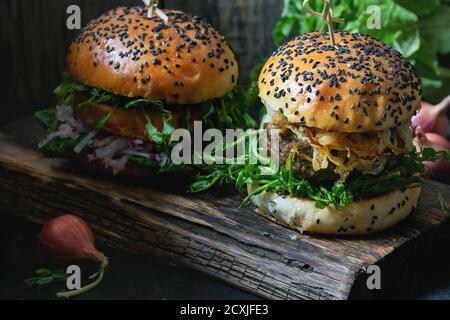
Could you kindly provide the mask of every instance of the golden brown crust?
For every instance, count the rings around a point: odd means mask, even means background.
[[[168,103],[181,104],[195,104],[215,98],[221,97],[234,88],[238,77],[238,66],[234,54],[221,35],[201,19],[176,11],[164,11],[169,17],[169,21],[166,25],[156,15],[149,20],[146,16],[146,11],[138,7],[128,8],[120,7],[106,13],[88,24],[70,46],[67,62],[68,71],[75,80],[86,85],[102,89],[108,92],[129,97],[142,97],[150,99],[162,99]]]
[[[161,112],[154,110],[145,110],[145,114],[141,109],[131,109],[127,110],[119,106],[112,114],[109,119],[101,129],[119,136],[133,138],[137,138],[145,141],[149,140],[146,129],[147,120],[145,116],[146,115],[153,125],[160,131],[163,129],[163,121]],[[76,116],[85,123],[91,126],[95,124],[98,120],[112,112],[113,106],[105,104],[89,104],[77,111],[76,112]],[[183,111],[178,110],[172,112],[172,117],[168,122],[175,128],[180,128],[184,117]],[[191,108],[190,115],[191,128],[193,126],[193,121],[200,119],[200,111]]]
[[[394,49],[367,35],[336,31],[335,36],[338,48],[331,47],[328,33],[313,32],[299,37],[287,43],[277,50],[265,65],[259,79],[260,96],[269,111],[282,111],[289,122],[332,131],[347,132],[358,132],[379,131],[389,129],[409,120],[420,106],[421,94],[421,86],[420,81],[411,64]]]

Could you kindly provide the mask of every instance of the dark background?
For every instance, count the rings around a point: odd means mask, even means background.
[[[67,49],[77,30],[70,31],[66,27],[66,9],[69,5],[76,4],[82,9],[82,27],[92,19],[116,6],[125,5],[141,5],[143,1],[137,0],[0,0],[0,55],[2,63],[2,77],[7,82],[0,87],[1,102],[4,111],[0,117],[0,125],[8,122],[52,104],[53,100],[52,92],[61,80],[64,68]],[[241,73],[240,82],[248,82],[250,69],[265,59],[275,48],[272,38],[272,31],[281,13],[284,1],[278,0],[165,0],[160,2],[167,8],[182,10],[205,18],[228,39],[239,60]]]
[[[67,5],[78,4],[82,11],[82,25],[114,6],[141,4],[139,0],[0,0],[0,41],[1,75],[5,82],[0,87],[2,113],[0,117],[0,126],[54,103],[52,91],[60,81],[64,69],[66,50],[76,31],[68,31],[65,26]],[[122,299],[181,299],[185,298],[202,299],[248,299],[254,296],[220,283],[201,274],[100,247],[111,259],[112,267],[102,285],[82,298]],[[204,17],[230,41],[240,63],[241,83],[248,82],[250,69],[265,59],[275,48],[272,39],[272,30],[280,15],[283,4],[283,0],[164,0],[164,7],[180,9]],[[50,263],[41,256],[36,245],[36,237],[41,227],[37,225],[9,215],[5,212],[0,212],[2,230],[0,234],[0,299],[50,299],[59,287],[36,291],[21,288],[22,280],[33,275],[34,270]],[[418,281],[414,291],[410,290],[397,293],[399,298],[431,298],[450,299],[450,275],[447,252],[435,260],[424,262],[424,277]]]

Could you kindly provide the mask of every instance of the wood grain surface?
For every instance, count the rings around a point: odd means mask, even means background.
[[[20,215],[39,223],[43,223],[52,217],[68,212],[82,216],[89,222],[99,240],[110,246],[157,259],[176,265],[189,267],[266,298],[275,299],[340,299],[378,297],[403,286],[412,279],[407,267],[426,249],[420,244],[429,243],[440,234],[449,232],[449,215],[441,211],[432,189],[425,188],[418,207],[406,221],[385,232],[365,237],[327,237],[302,234],[286,229],[258,216],[251,208],[235,211],[241,200],[240,196],[228,190],[219,190],[198,195],[174,192],[175,180],[160,188],[146,183],[128,182],[91,176],[64,160],[46,159],[34,150],[37,141],[43,133],[32,117],[6,127],[0,135],[0,211]],[[380,265],[383,277],[383,292],[367,290],[365,283],[367,276],[363,269],[373,264]],[[450,198],[450,187],[434,183],[445,193],[446,199]]]

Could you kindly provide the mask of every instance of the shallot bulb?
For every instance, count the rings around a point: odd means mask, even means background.
[[[59,260],[70,261],[85,260],[89,260],[101,263],[106,263],[108,259],[104,255],[95,248],[95,242],[93,234],[90,228],[86,222],[77,216],[73,215],[63,215],[51,220],[45,224],[38,237],[40,247],[43,253],[52,258]]]
[[[95,242],[93,233],[87,223],[82,219],[74,215],[62,215],[46,223],[38,236],[39,246],[44,254],[56,260],[69,261],[73,261],[88,260],[100,263],[100,268],[98,272],[88,278],[90,279],[97,278],[96,280],[82,288],[75,290],[58,292],[56,296],[62,298],[69,298],[83,293],[97,286],[103,279],[105,270],[109,264],[107,257],[95,248]],[[64,281],[67,277],[61,270],[53,271],[43,268],[36,271],[36,277],[25,280],[25,287],[39,287],[60,281]]]
[[[413,128],[420,127],[423,132],[428,133],[436,133],[446,138],[448,134],[448,127],[449,123],[448,121],[447,112],[450,106],[450,96],[448,96],[441,102],[435,106],[425,102],[422,102],[422,107],[417,115],[412,118],[412,124]]]

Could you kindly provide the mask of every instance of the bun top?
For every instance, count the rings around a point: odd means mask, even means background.
[[[169,19],[166,24],[156,15],[147,19],[147,11],[139,7],[119,7],[108,12],[98,18],[91,21],[71,44],[67,59],[68,72],[76,81],[92,87],[100,88],[108,92],[129,97],[143,97],[149,99],[160,99],[172,104],[194,104],[215,98],[221,97],[234,88],[238,77],[238,66],[234,54],[222,36],[203,20],[181,12],[164,10]]]
[[[396,50],[367,35],[336,31],[335,36],[337,47],[331,46],[328,32],[314,32],[300,36],[280,47],[265,64],[259,79],[260,96],[269,113],[280,111],[286,116],[289,122],[332,131],[345,132],[360,132],[379,131],[398,126],[405,121],[409,121],[420,105],[422,90],[420,80],[412,65]]]

